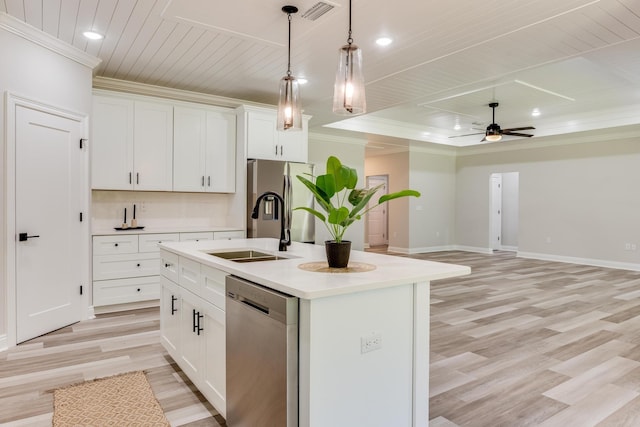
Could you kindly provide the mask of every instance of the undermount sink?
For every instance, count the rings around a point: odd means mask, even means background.
[[[207,254],[225,259],[236,262],[243,263],[250,262],[267,261],[287,259],[287,257],[280,256],[268,253],[266,253],[250,249],[245,250],[237,250],[226,252],[207,252]]]

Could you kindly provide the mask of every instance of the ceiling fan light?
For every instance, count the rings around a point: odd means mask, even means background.
[[[298,131],[302,130],[302,113],[301,102],[299,94],[299,85],[297,80],[294,76],[286,75],[280,81],[277,123],[277,130],[282,131]]]
[[[502,139],[502,135],[500,134],[491,134],[487,133],[485,137],[486,140],[490,142],[497,142],[501,140]]]

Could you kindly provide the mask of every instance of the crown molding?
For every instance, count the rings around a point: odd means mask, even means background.
[[[92,69],[99,65],[102,60],[88,54],[81,50],[58,39],[4,12],[0,12],[0,28],[31,42],[43,47],[51,51]]]
[[[97,76],[93,78],[93,88],[98,89],[122,92],[170,99],[211,105],[225,107],[235,108],[244,105],[266,108],[273,110],[276,106],[214,95],[147,84]]]

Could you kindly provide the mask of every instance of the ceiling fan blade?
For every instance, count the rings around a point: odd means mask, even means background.
[[[517,136],[520,137],[531,137],[534,135],[528,134],[526,134],[514,132],[505,132],[507,131],[503,132],[503,135]]]
[[[526,130],[535,130],[535,127],[529,126],[527,127],[523,127],[513,128],[503,129],[503,132],[517,131]]]
[[[469,136],[475,135],[484,134],[484,132],[477,132],[479,133],[475,133],[460,135],[450,136],[447,138],[453,138]]]

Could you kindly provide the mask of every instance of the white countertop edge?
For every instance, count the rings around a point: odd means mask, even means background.
[[[161,244],[160,248],[208,266],[262,285],[284,293],[308,300],[404,285],[467,275],[472,271],[469,267],[404,257],[357,251],[352,251],[351,261],[368,263],[376,265],[376,269],[368,272],[337,273],[312,272],[299,269],[298,265],[309,262],[325,261],[324,246],[299,243],[294,242],[287,252],[277,252],[278,239],[239,239],[232,240],[189,242],[169,242]],[[239,263],[210,255],[204,251],[222,251],[249,248],[288,257],[292,259],[247,263]]]
[[[160,227],[146,227],[143,229],[133,229],[129,228],[124,230],[115,230],[115,227],[109,228],[100,228],[92,229],[91,236],[106,235],[120,235],[143,234],[162,234],[185,233],[212,232],[241,231],[245,230],[237,227],[166,227],[168,228]],[[144,226],[144,224],[140,224],[140,226]]]

